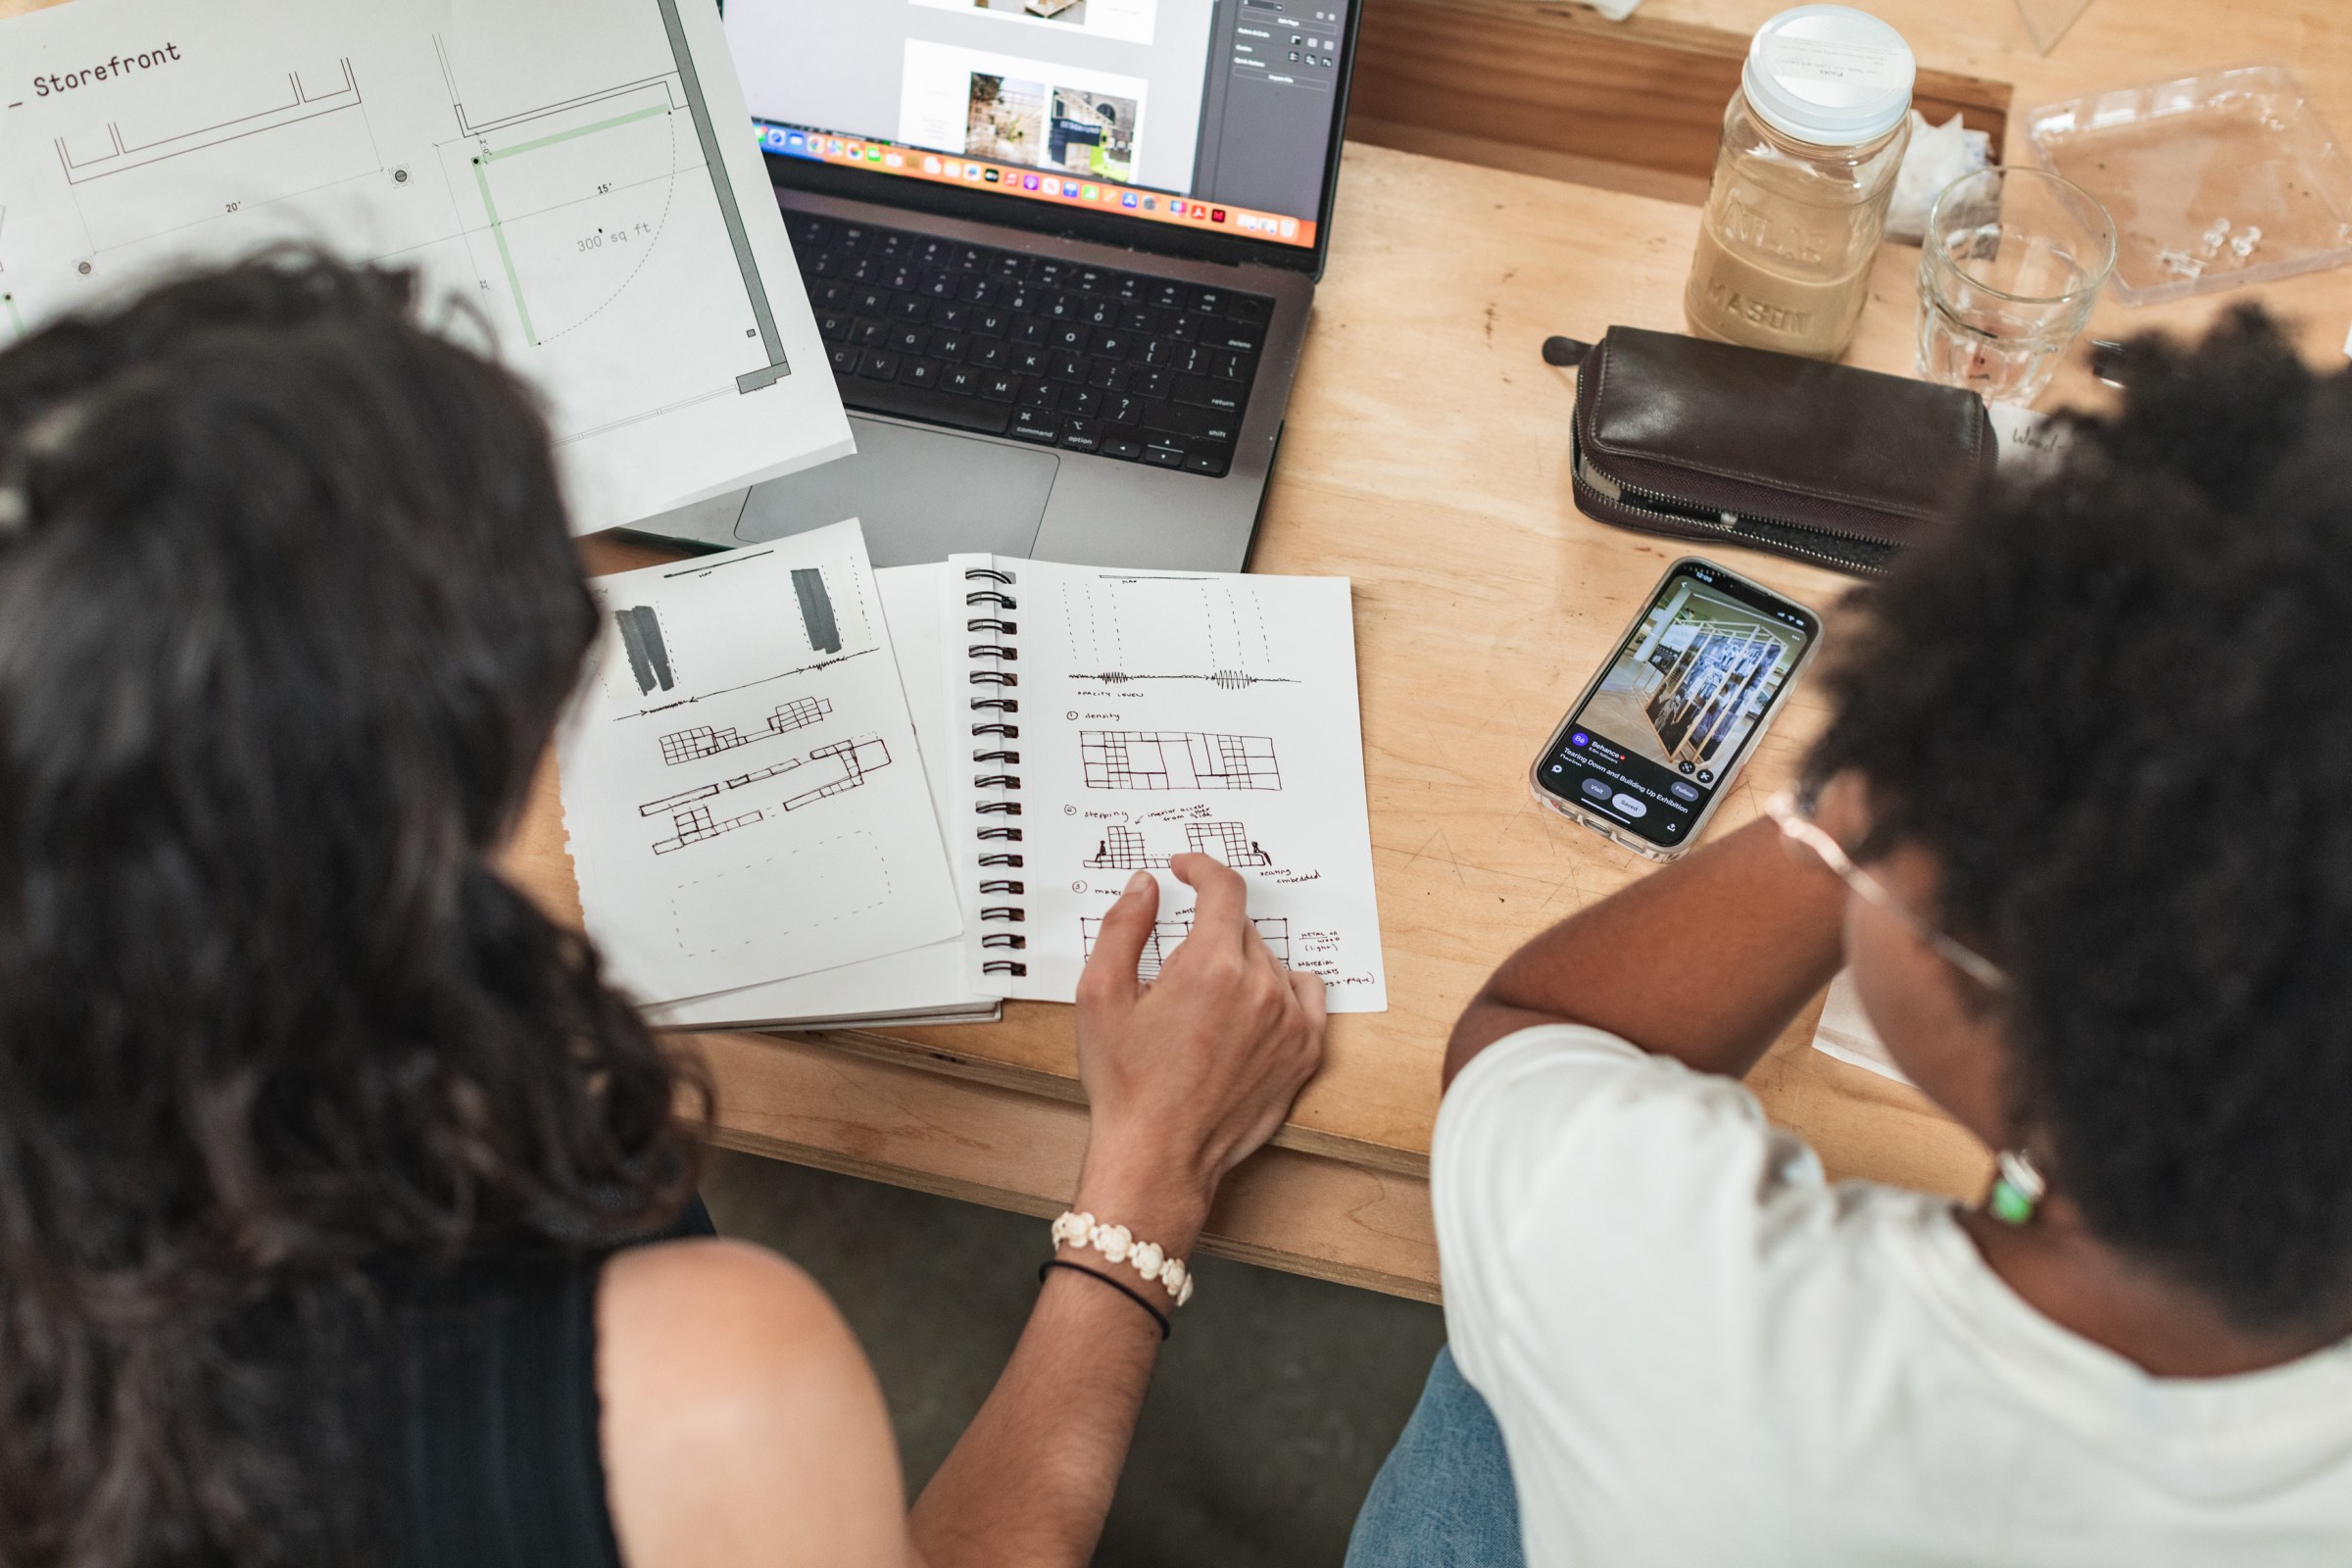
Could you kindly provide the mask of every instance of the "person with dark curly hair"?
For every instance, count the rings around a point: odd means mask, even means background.
[[[2192,349],[2144,340],[2127,352],[2120,413],[2080,418],[2053,472],[1991,482],[1957,526],[1853,596],[1832,636],[1831,717],[1795,798],[1545,933],[1506,960],[1463,1013],[1448,1047],[1432,1173],[1450,1345],[1357,1523],[1351,1568],[1597,1565],[2343,1565],[2352,1551],[2352,372],[2312,373],[2264,317],[2240,313]],[[1829,1185],[1812,1151],[1766,1120],[1739,1080],[1842,964],[1893,1059],[2001,1159],[1984,1208],[1861,1182]]]
[[[516,380],[419,321],[411,275],[280,256],[167,285],[122,307],[59,319],[0,355],[0,1563],[19,1568],[720,1568],[736,1565],[1080,1564],[1092,1553],[1188,1253],[1223,1175],[1270,1136],[1320,1054],[1321,982],[1280,970],[1247,920],[1240,878],[1199,856],[1175,868],[1200,891],[1195,931],[1148,988],[1134,978],[1157,899],[1149,875],[1113,908],[1079,997],[1079,1061],[1093,1119],[1075,1204],[1102,1227],[1061,1251],[995,1393],[908,1515],[886,1413],[862,1353],[822,1293],[782,1259],[711,1239],[655,1240],[691,1200],[706,1081],[601,980],[596,955],[501,877],[497,860],[599,621],[564,518],[544,421]]]

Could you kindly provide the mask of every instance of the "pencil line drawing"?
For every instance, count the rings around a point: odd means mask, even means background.
[[[707,785],[643,805],[639,808],[640,815],[652,815],[720,794],[719,786]]]
[[[726,819],[715,819],[710,808],[697,806],[675,812],[672,819],[677,833],[672,838],[656,842],[652,847],[655,855],[666,855],[692,844],[714,838],[733,830],[758,823],[763,819],[761,812],[756,809]]]
[[[1154,682],[1198,682],[1236,692],[1260,684],[1298,684],[1298,678],[1267,672],[1274,656],[1262,606],[1249,589],[1198,578],[1105,576],[1062,588],[1064,608],[1078,650],[1074,661],[1096,668],[1071,672],[1070,679],[1116,686]]]
[[[1231,868],[1257,867],[1271,864],[1271,858],[1248,836],[1246,823],[1237,821],[1185,822],[1185,853],[1207,854]],[[1090,868],[1127,870],[1167,867],[1173,853],[1152,853],[1142,830],[1126,825],[1109,825],[1095,855],[1082,862]]]
[[[664,763],[672,766],[716,756],[735,749],[778,737],[819,722],[833,711],[831,700],[820,697],[801,697],[780,705],[765,717],[763,730],[747,735],[735,727],[697,726],[661,735],[660,744]]]
[[[725,780],[725,787],[731,789],[742,788],[807,765],[807,759],[796,758]]]
[[[635,606],[614,612],[634,679],[641,694],[649,694],[657,688],[667,691],[674,688],[675,680],[658,614],[652,606]]]
[[[779,804],[782,809],[790,811],[819,800],[858,788],[866,781],[867,774],[889,764],[892,760],[886,743],[878,737],[870,736],[818,748],[809,754],[808,762],[830,761],[840,765],[842,776],[789,798]]]
[[[794,568],[791,576],[811,650],[822,653],[839,653],[844,645],[831,598],[826,586],[821,568]]]
[[[1146,939],[1138,964],[1138,979],[1148,982],[1156,979],[1166,958],[1191,932],[1194,916],[1189,912],[1156,922],[1151,934]],[[1289,920],[1281,917],[1255,917],[1251,922],[1277,962],[1289,968]],[[1085,916],[1081,919],[1083,956],[1091,958],[1103,922],[1101,917]]]
[[[1159,791],[1182,790],[1278,790],[1283,788],[1272,737],[1191,731],[1081,731],[1080,747],[1085,786],[1092,789]]]

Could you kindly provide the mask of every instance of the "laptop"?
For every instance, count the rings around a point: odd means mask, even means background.
[[[1112,566],[1241,570],[1248,558],[1328,243],[1358,0],[723,0],[724,25],[830,362],[857,436],[857,456],[644,522],[636,532],[727,548],[860,516],[877,564],[909,564],[971,551]]]

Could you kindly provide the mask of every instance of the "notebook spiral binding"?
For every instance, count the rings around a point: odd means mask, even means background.
[[[1013,795],[1022,787],[1019,775],[1006,770],[1019,764],[1021,755],[1008,744],[1019,739],[1019,727],[1007,720],[1018,712],[1018,698],[1007,694],[1019,685],[1018,673],[1006,667],[1018,662],[1017,622],[1007,617],[1019,608],[1010,590],[1018,585],[1014,574],[991,568],[966,569],[966,632],[982,638],[967,648],[967,660],[990,662],[990,667],[969,670],[966,680],[977,690],[968,702],[974,718],[968,729],[973,739],[974,789]],[[1021,844],[1024,830],[1001,820],[1021,816],[1021,802],[1002,797],[976,803],[977,815],[998,820],[979,827],[975,837],[983,844]],[[992,925],[1025,924],[1025,905],[1003,902],[982,907],[977,918]],[[1018,931],[991,930],[980,937],[983,950],[1010,953],[1026,951],[1027,938]],[[981,964],[983,974],[1026,977],[1028,966],[1022,958],[991,957]],[[1016,899],[1026,891],[1023,881],[997,877],[980,883],[983,895]],[[982,868],[1022,868],[1022,854],[999,851],[978,856]]]

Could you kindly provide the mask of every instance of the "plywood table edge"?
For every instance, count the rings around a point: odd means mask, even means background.
[[[1086,1102],[1081,1082],[1060,1073],[1018,1065],[926,1042],[869,1030],[795,1030],[744,1031],[750,1038],[793,1041],[945,1076],[1027,1094],[1057,1102],[1083,1106]],[[1430,1170],[1427,1151],[1382,1144],[1320,1131],[1286,1121],[1270,1142],[1275,1147],[1386,1173],[1426,1180]]]

